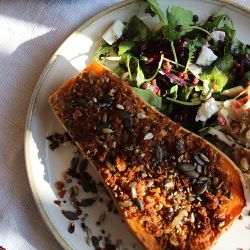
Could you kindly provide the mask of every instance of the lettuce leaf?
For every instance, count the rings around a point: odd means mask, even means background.
[[[143,100],[153,106],[159,111],[163,110],[164,108],[163,102],[162,101],[162,97],[158,96],[155,94],[150,90],[146,90],[134,87],[132,87],[133,91],[137,93]]]

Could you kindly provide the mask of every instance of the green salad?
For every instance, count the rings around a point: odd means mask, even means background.
[[[233,21],[229,15],[221,14],[224,10],[220,10],[215,14],[210,16],[207,20],[201,21],[199,17],[191,11],[178,6],[171,6],[164,13],[156,0],[147,0],[146,12],[152,16],[157,16],[160,22],[150,29],[136,14],[125,23],[120,21],[115,23],[103,36],[104,41],[96,53],[94,59],[106,65],[112,62],[114,72],[124,80],[128,81],[136,93],[147,102],[179,124],[193,132],[203,135],[217,135],[221,138],[228,134],[232,135],[231,130],[234,122],[241,124],[241,119],[249,109],[250,103],[249,99],[250,95],[249,87],[250,75],[250,46],[237,39]],[[245,136],[233,136],[222,139],[228,145],[249,148],[250,142]],[[249,121],[250,125],[250,115],[248,115]]]

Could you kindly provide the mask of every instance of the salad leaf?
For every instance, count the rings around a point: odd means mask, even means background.
[[[143,72],[141,68],[139,63],[139,59],[135,57],[130,54],[126,54],[125,63],[128,70],[129,76],[130,81],[136,81],[138,88],[144,81],[145,83],[145,77]]]
[[[178,85],[173,85],[175,86],[171,87],[170,92],[170,94],[174,95],[172,97],[173,99],[177,99],[178,93]]]
[[[151,31],[146,24],[142,21],[136,16],[133,16],[129,21],[123,33],[124,37],[128,38],[132,41],[141,41],[139,42],[146,40],[150,38],[152,34]]]
[[[227,15],[217,15],[219,16],[214,16],[213,21],[208,20],[203,24],[203,28],[204,28],[211,32],[217,30],[221,30],[226,25],[232,29],[233,29],[233,23],[231,17]]]
[[[168,23],[164,28],[164,34],[166,38],[170,41],[173,41],[181,38],[187,31],[189,29],[193,23],[193,15],[192,11],[176,6],[173,6],[167,9],[167,17]],[[179,25],[183,26],[182,27],[182,31],[177,31],[176,27]]]
[[[232,68],[234,64],[234,60],[232,55],[230,54],[225,54],[224,56],[216,61],[214,65],[218,68],[217,69],[223,72],[227,72]]]
[[[104,59],[107,54],[109,54],[112,49],[112,48],[109,44],[105,42],[106,43],[104,43],[98,48],[93,57],[93,60],[98,61],[102,61]],[[103,59],[102,58],[103,56]]]
[[[158,0],[147,0],[148,4],[149,2],[149,8],[151,9],[151,13],[153,12],[154,14],[155,12],[156,16],[157,14],[161,22],[165,25],[169,24],[168,23],[168,21],[166,17],[161,10],[161,9],[157,1]]]
[[[155,94],[150,90],[146,90],[134,87],[132,87],[133,91],[135,92],[145,101],[156,108],[156,109],[160,111],[164,109],[164,106],[162,101],[162,97],[158,96]]]
[[[245,54],[249,54],[250,52],[250,48],[246,45],[241,42],[242,41],[236,40],[234,42],[229,44],[230,46],[230,50],[233,55],[233,56],[237,56]]]
[[[246,81],[250,81],[250,71],[249,71],[245,73],[244,78]]]
[[[221,71],[215,66],[210,72],[203,73],[201,76],[201,80],[203,80],[203,91],[206,95],[210,92],[212,93],[221,92],[226,84],[228,80],[228,78],[226,74]]]
[[[180,99],[184,101],[187,101],[193,89],[193,87],[186,87],[188,88],[183,88],[180,95]]]
[[[120,77],[121,76],[123,71],[121,67],[119,65],[115,67],[114,72],[114,73]]]
[[[118,55],[121,56],[125,53],[129,51],[135,47],[135,43],[131,41],[129,41],[125,40],[121,42],[118,47]]]
[[[188,42],[187,47],[189,52],[188,57],[188,58],[185,68],[184,72],[186,72],[190,63],[192,63],[193,58],[194,59],[196,51],[196,46],[199,45],[199,44],[196,39],[194,40],[188,40]]]

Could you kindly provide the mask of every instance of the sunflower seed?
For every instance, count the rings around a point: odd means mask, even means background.
[[[143,209],[143,205],[139,198],[136,198],[134,201],[139,210],[142,211]]]
[[[123,105],[119,104],[118,104],[115,106],[119,109],[124,110],[124,109]]]
[[[197,163],[202,166],[206,165],[205,164],[205,163],[201,158],[199,155],[200,154],[195,154],[194,158]]]
[[[112,129],[108,128],[103,128],[102,131],[104,134],[110,134],[114,132]]]
[[[199,155],[202,160],[208,163],[211,161],[206,157],[208,156],[206,156],[202,153],[199,154]]]
[[[131,187],[131,195],[132,199],[136,199],[137,197],[137,193],[136,188],[134,184],[132,184]]]
[[[74,220],[79,220],[79,217],[76,215],[77,214],[71,211],[68,211],[62,210],[62,214],[68,219],[73,221]]]
[[[201,165],[197,165],[196,169],[199,174],[202,172],[202,166]]]
[[[207,182],[203,182],[205,183],[196,184],[192,187],[194,188],[192,189],[194,194],[199,195],[203,194],[207,189]]]
[[[132,205],[132,201],[130,200],[125,201],[119,202],[119,206],[124,207],[128,207]]]
[[[145,113],[142,112],[137,114],[137,118],[141,119],[145,119],[146,117]]]
[[[106,112],[103,114],[102,121],[104,123],[108,122],[107,121],[107,114]]]
[[[144,140],[149,140],[153,139],[154,136],[153,133],[150,132],[148,133],[144,136]]]

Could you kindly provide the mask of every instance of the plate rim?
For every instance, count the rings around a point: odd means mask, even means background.
[[[103,16],[109,13],[128,5],[132,3],[140,2],[140,0],[126,0],[119,3],[115,4],[104,10],[100,12],[96,15],[84,22],[73,31],[61,44],[53,54],[49,61],[47,63],[39,77],[36,83],[30,100],[27,114],[25,123],[24,140],[24,151],[26,171],[28,178],[29,184],[33,198],[41,216],[45,224],[57,241],[64,249],[69,250],[73,250],[62,236],[58,231],[50,219],[43,205],[36,187],[35,180],[32,173],[32,166],[30,156],[30,151],[29,147],[30,139],[30,133],[33,115],[36,104],[36,100],[38,96],[44,81],[57,59],[60,51],[64,43],[71,38],[80,31],[89,26],[97,20]],[[225,5],[242,11],[249,15],[250,15],[250,8],[241,5],[237,3],[232,0],[205,0],[205,2],[221,4],[225,4]]]

